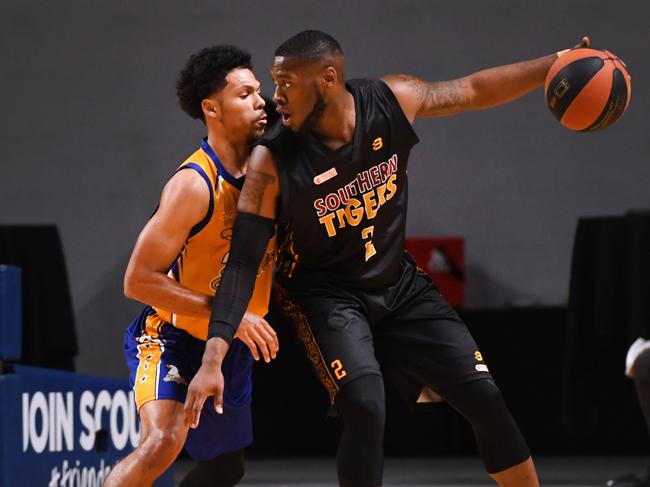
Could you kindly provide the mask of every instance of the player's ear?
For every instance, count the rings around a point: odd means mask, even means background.
[[[216,102],[216,100],[206,98],[202,100],[201,104],[204,116],[206,120],[209,118],[216,119],[220,119],[220,111],[221,109],[219,103]]]
[[[325,88],[329,88],[333,86],[337,83],[338,77],[338,73],[336,69],[332,66],[327,66],[324,71],[322,76],[322,80]]]

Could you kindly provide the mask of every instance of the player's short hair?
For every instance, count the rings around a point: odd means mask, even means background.
[[[226,77],[231,70],[238,68],[245,68],[252,69],[251,56],[248,52],[232,45],[219,45],[205,48],[191,56],[179,75],[176,84],[176,91],[181,108],[192,118],[204,120],[201,104],[202,100],[224,88],[227,84]]]
[[[343,56],[343,51],[339,43],[330,35],[318,30],[305,30],[293,36],[281,44],[275,51],[275,56],[296,56],[312,58],[317,58],[329,56]]]

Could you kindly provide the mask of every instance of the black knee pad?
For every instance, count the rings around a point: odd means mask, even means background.
[[[449,404],[461,413],[472,424],[481,456],[488,473],[497,473],[521,463],[531,456],[527,445],[506,405],[504,400],[498,388],[492,379],[482,379],[457,386],[447,391],[442,394]]]
[[[232,487],[238,483],[242,478],[245,470],[244,463],[244,450],[225,453],[207,461],[198,461],[194,467],[182,480],[180,487]]]
[[[361,428],[374,429],[379,428],[383,430],[385,419],[385,394],[383,380],[381,376],[375,375],[364,376],[352,381],[344,386],[339,392],[336,403],[336,406],[344,420],[350,426],[354,428]]]
[[[382,376],[377,375],[369,375],[354,380],[342,387],[337,398],[336,405],[343,419],[344,426],[337,453],[337,465],[340,485],[344,487],[374,487],[382,484],[383,464],[383,438],[385,418],[385,394]]]

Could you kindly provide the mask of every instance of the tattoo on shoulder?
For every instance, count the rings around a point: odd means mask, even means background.
[[[449,81],[429,82],[410,76],[402,75],[401,80],[407,84],[411,90],[419,99],[421,103],[419,114],[425,116],[453,112],[455,108],[459,108],[468,105],[470,101],[467,89],[469,87],[466,80],[462,79],[458,79]]]
[[[253,213],[258,213],[261,208],[265,192],[268,186],[276,181],[276,177],[270,174],[255,170],[249,168],[246,174],[246,178],[243,190],[240,197],[240,203],[243,208]]]

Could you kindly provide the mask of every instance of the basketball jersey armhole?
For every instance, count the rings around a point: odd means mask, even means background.
[[[211,180],[201,166],[193,162],[189,162],[178,169],[176,172],[186,169],[192,169],[196,171],[200,174],[207,184],[209,193],[209,207],[205,217],[198,223],[192,227],[187,239],[191,238],[197,234],[208,224],[212,217],[214,209],[214,189]]]
[[[400,123],[410,135],[410,139],[408,142],[411,147],[418,143],[419,139],[412,125],[409,121],[404,113],[400,104],[390,87],[382,80],[377,80],[380,84],[382,93],[390,104],[393,116],[397,117]]]

